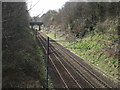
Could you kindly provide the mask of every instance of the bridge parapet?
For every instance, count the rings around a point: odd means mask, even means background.
[[[30,24],[31,26],[36,25],[40,26],[44,23],[42,22],[30,22]]]

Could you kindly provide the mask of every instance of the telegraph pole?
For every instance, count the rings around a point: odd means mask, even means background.
[[[48,90],[48,66],[49,54],[49,37],[47,37],[47,47],[46,60],[46,90]]]

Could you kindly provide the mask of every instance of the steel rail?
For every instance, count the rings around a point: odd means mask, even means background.
[[[59,57],[57,57],[53,52],[53,54],[61,64],[70,76],[77,85],[78,87],[82,89],[82,88],[78,82],[76,82],[78,81],[74,79],[74,78],[64,65],[60,60]],[[42,37],[42,39],[45,39],[43,41],[46,39]],[[52,51],[51,47],[50,50]],[[53,62],[53,61],[52,60],[52,62]]]

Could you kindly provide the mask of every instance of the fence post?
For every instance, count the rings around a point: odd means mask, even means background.
[[[49,37],[47,37],[47,47],[46,60],[46,90],[48,89],[48,66],[49,54]]]

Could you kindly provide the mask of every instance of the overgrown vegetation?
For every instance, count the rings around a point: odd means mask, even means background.
[[[45,85],[45,74],[44,59],[44,55],[41,49],[38,44],[37,40],[36,39],[32,34],[32,32],[29,27],[29,19],[30,17],[28,12],[27,11],[26,3],[22,2],[5,2],[3,3],[2,4],[2,21],[3,27],[2,32],[3,30],[2,45],[2,87],[5,88],[43,88]]]
[[[95,66],[104,72],[113,79],[117,81],[119,80],[119,74],[118,70],[120,66],[119,65],[119,50],[118,46],[119,42],[119,37],[118,33],[120,22],[119,24],[119,19],[120,3],[118,2],[91,2],[85,3],[67,2],[62,9],[59,10],[59,12],[54,11],[50,11],[43,15],[41,18],[43,21],[45,25],[43,28],[43,33],[44,31],[47,35],[56,40],[64,40],[69,42],[59,42],[64,46],[68,46],[68,49],[79,55],[81,57],[88,63]],[[74,44],[74,42],[78,41],[78,42]]]

